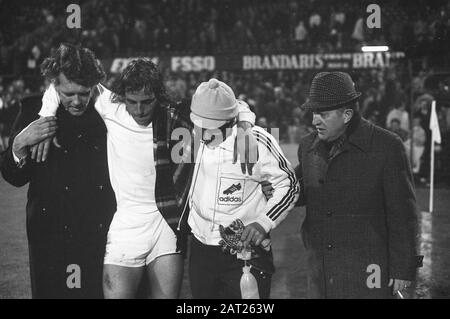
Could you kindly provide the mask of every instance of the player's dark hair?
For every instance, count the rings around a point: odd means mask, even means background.
[[[112,91],[114,92],[113,98],[113,102],[124,102],[125,92],[138,92],[143,89],[148,94],[153,93],[160,105],[164,105],[171,104],[165,88],[162,75],[157,66],[149,58],[138,58],[133,60],[132,60],[122,72],[116,80],[113,85]]]
[[[104,80],[106,75],[99,60],[97,60],[94,53],[89,49],[66,43],[61,43],[57,50],[49,57],[44,60],[41,65],[41,74],[48,79],[57,81],[60,73],[63,73],[67,79],[85,87],[90,87],[95,85]]]

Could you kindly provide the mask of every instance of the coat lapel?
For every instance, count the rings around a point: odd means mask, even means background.
[[[320,140],[317,135],[316,135],[308,151],[308,155],[310,159],[309,163],[311,163],[311,172],[306,172],[316,177],[310,181],[316,186],[317,181],[324,178],[327,172],[329,163],[328,160],[328,152],[324,144]]]
[[[372,140],[374,126],[369,122],[365,119],[361,118],[359,123],[356,128],[354,132],[350,135],[348,140],[351,145],[356,147],[362,151],[366,153],[370,151]]]
[[[339,156],[350,151],[359,150],[367,153],[370,149],[373,131],[373,125],[363,118],[361,118],[356,120],[355,127],[350,134],[344,141],[342,146],[338,148],[331,158],[324,144],[320,140],[316,134],[308,150],[313,167],[311,167],[316,173],[319,178],[323,178],[326,176],[330,163]]]

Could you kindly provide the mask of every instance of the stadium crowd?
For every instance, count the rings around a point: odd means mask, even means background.
[[[138,0],[134,1],[102,0],[78,1],[81,7],[82,29],[61,28],[67,16],[66,6],[73,1],[25,0],[25,5],[18,6],[12,1],[0,1],[2,28],[0,32],[0,49],[2,61],[13,62],[16,68],[46,56],[51,48],[63,41],[78,41],[94,50],[101,59],[118,54],[129,55],[152,51],[156,54],[179,52],[201,54],[224,54],[236,52],[296,51],[307,52],[333,52],[358,50],[362,44],[386,44],[395,50],[407,50],[417,55],[439,54],[449,48],[450,38],[450,2],[445,0],[431,1],[381,0],[376,3],[380,5],[382,29],[370,29],[365,26],[366,8],[370,2],[351,1],[341,4],[328,0],[286,0],[276,1],[262,0],[257,2],[249,0],[193,0],[181,1],[173,0],[151,1]],[[8,13],[14,11],[14,16]]]
[[[27,5],[16,6],[15,2],[0,0],[0,17],[2,25],[0,35],[0,149],[6,146],[8,132],[18,110],[18,101],[26,94],[43,91],[45,85],[39,75],[39,65],[50,50],[61,42],[78,42],[92,49],[101,59],[119,56],[136,56],[142,54],[221,54],[271,52],[358,52],[362,44],[387,44],[394,50],[405,51],[415,62],[412,68],[403,60],[384,69],[361,70],[351,73],[357,87],[363,94],[360,101],[362,115],[381,126],[396,131],[409,146],[412,131],[414,147],[423,147],[423,158],[429,157],[429,132],[428,125],[430,96],[442,96],[438,111],[443,136],[442,163],[449,162],[450,106],[448,102],[448,79],[438,83],[436,91],[430,92],[424,82],[435,66],[449,65],[448,58],[441,54],[450,51],[450,1],[378,1],[382,11],[382,29],[367,29],[363,21],[368,14],[360,1],[347,1],[343,6],[329,0],[291,0],[271,1],[231,0],[145,1],[91,0],[79,1],[82,15],[82,30],[61,28],[65,23],[67,5],[74,1],[24,1]],[[310,82],[317,70],[293,71],[245,71],[175,72],[165,69],[166,85],[174,100],[190,97],[198,83],[214,76],[230,84],[235,91],[250,104],[258,117],[258,125],[278,128],[281,141],[294,142],[311,130],[311,117],[299,108],[306,98]],[[426,176],[426,166],[416,166],[414,171]],[[11,10],[19,10],[19,14],[10,15]],[[109,83],[115,79],[111,74]]]

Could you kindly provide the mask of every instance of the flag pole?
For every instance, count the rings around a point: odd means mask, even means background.
[[[440,135],[438,119],[436,111],[436,100],[433,100],[431,106],[430,121],[431,137],[430,172],[430,187],[429,210],[430,214],[433,212],[434,188],[434,181],[435,159],[435,143],[441,143],[441,139]]]
[[[433,134],[434,135],[435,134],[433,130],[432,133],[431,149],[430,168],[430,189],[429,208],[429,212],[432,213],[433,211],[433,207],[434,189],[434,171],[435,153],[434,155],[435,149],[435,143]],[[432,102],[435,103],[435,101]]]

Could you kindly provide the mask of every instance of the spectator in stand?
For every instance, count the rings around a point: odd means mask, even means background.
[[[304,21],[302,20],[301,19],[295,29],[295,40],[298,45],[299,49],[305,43],[308,33],[304,24]]]
[[[378,94],[377,90],[375,88],[371,88],[367,90],[367,95],[364,99],[362,104],[361,111],[362,116],[368,119],[371,113],[378,108],[378,102],[377,98]]]
[[[424,94],[418,97],[415,104],[415,110],[414,117],[419,117],[421,126],[425,133],[426,138],[425,140],[424,151],[421,158],[421,162],[419,174],[421,183],[426,183],[429,176],[430,161],[431,149],[431,130],[429,129],[430,115],[431,103],[434,99],[434,97],[428,94]]]
[[[412,143],[413,147],[412,154],[412,159],[410,160],[412,167],[413,174],[417,175],[419,173],[421,164],[421,159],[424,152],[426,140],[426,135],[421,123],[421,117],[414,117],[413,121],[412,136]],[[411,144],[409,140],[404,143],[407,150],[407,154],[409,157],[411,153],[410,150]]]
[[[393,118],[391,121],[389,126],[388,127],[389,130],[394,133],[398,135],[404,143],[408,138],[408,131],[405,130],[401,128],[400,124],[400,120],[396,118]]]
[[[375,110],[368,114],[367,119],[369,122],[373,124],[381,127],[383,125],[379,125],[381,124],[380,117],[380,112],[377,110]]]
[[[339,50],[341,49],[343,44],[342,41],[343,32],[345,20],[345,13],[341,11],[337,11],[332,10],[330,18],[330,38],[331,42],[336,49]]]
[[[410,130],[409,115],[407,111],[406,110],[404,99],[400,98],[398,98],[395,104],[395,107],[388,113],[386,121],[386,127],[390,129],[390,123],[391,125],[393,119],[398,119],[398,120],[400,124],[400,128],[408,132]]]
[[[309,21],[309,26],[311,43],[313,47],[315,47],[319,44],[320,44],[323,39],[323,31],[322,18],[319,13],[315,12],[310,16]]]
[[[261,127],[265,129],[268,128],[268,123],[266,117],[259,117],[257,120],[257,126]]]
[[[252,34],[250,29],[245,25],[243,21],[239,20],[235,24],[234,28],[233,33],[238,43],[237,44],[241,46],[242,49],[243,45],[243,44],[247,43],[247,41],[253,42],[253,34]]]
[[[299,37],[314,41],[313,48],[326,52],[334,52],[341,49],[351,50],[365,42],[372,44],[385,43],[387,38],[393,48],[405,49],[402,43],[411,38],[416,42],[412,50],[416,54],[436,55],[442,63],[442,52],[447,52],[447,40],[450,36],[448,20],[449,10],[445,7],[441,8],[442,2],[411,4],[411,11],[405,12],[403,2],[392,3],[383,12],[383,32],[365,29],[366,11],[360,16],[355,16],[362,6],[356,2],[347,1],[339,4],[339,8],[335,8],[329,1],[319,0],[308,3],[298,1],[282,0],[274,2],[264,1],[255,2],[235,0],[210,2],[199,0],[193,0],[187,3],[174,1],[153,1],[137,0],[130,2],[88,0],[82,2],[81,7],[83,14],[83,28],[88,34],[85,45],[89,44],[100,54],[108,57],[127,47],[130,55],[136,51],[149,50],[170,52],[172,50],[204,52],[241,52],[245,50],[291,50],[299,40],[295,38],[299,20],[303,20],[308,34]],[[53,2],[49,5],[42,7],[42,3],[24,5],[19,8],[2,0],[0,14],[4,28],[2,29],[4,45],[9,52],[8,62],[16,59],[18,64],[26,66],[27,60],[21,62],[22,55],[31,49],[30,44],[43,39],[42,34],[51,35],[46,41],[53,43],[63,39],[67,42],[67,30],[58,30],[67,17],[65,11],[66,1]],[[136,21],[144,21],[147,25],[148,39],[144,41],[134,41],[142,38],[141,32],[128,25]],[[233,27],[240,22],[245,25],[242,34],[234,32]],[[78,41],[79,37],[75,32],[70,38],[74,41]],[[41,52],[44,56],[49,53],[48,49]],[[14,9],[15,16],[8,15]],[[24,42],[28,43],[22,48]]]
[[[148,48],[149,43],[150,43],[148,34],[147,25],[145,21],[141,20],[136,20],[134,24],[134,28],[131,32],[130,39],[130,44],[133,49],[139,52],[145,52]],[[161,45],[162,45],[161,36],[159,36],[157,42]]]
[[[364,19],[361,17],[360,17],[356,20],[351,38],[359,42],[363,42],[365,38],[364,37]]]

